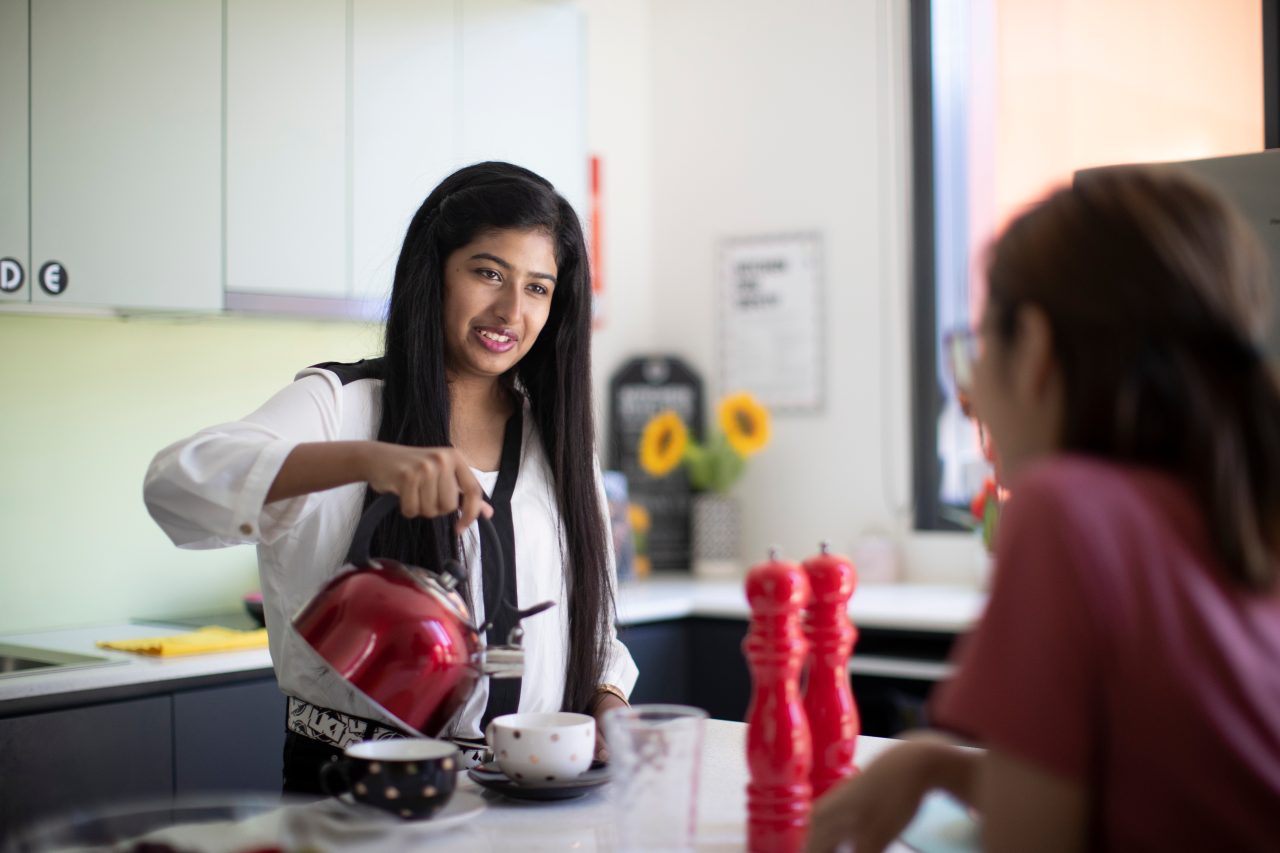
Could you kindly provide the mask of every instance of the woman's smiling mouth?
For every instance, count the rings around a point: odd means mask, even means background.
[[[476,336],[482,345],[491,352],[500,353],[506,352],[515,347],[519,339],[517,335],[509,329],[501,327],[474,327]]]

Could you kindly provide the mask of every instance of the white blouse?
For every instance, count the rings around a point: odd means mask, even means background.
[[[197,549],[256,543],[270,650],[280,688],[287,694],[322,707],[399,726],[324,665],[293,628],[291,619],[329,579],[340,573],[360,514],[366,485],[358,483],[263,505],[264,499],[287,455],[302,442],[377,439],[382,381],[365,377],[344,385],[335,373],[321,368],[308,368],[256,411],[241,420],[207,428],[160,451],[147,472],[144,491],[148,511],[178,547]],[[517,607],[522,609],[548,599],[557,605],[523,622],[525,662],[519,705],[520,712],[559,711],[567,669],[569,600],[561,524],[550,469],[531,417],[526,409],[519,475],[510,501],[516,551]],[[483,740],[479,726],[488,698],[488,681],[484,678],[441,736]],[[485,619],[478,525],[473,523],[460,542],[473,596],[476,625]],[[613,632],[603,680],[629,694],[638,674],[631,655]],[[498,473],[473,470],[487,494],[492,494]],[[602,509],[606,503],[597,463],[597,484]],[[611,544],[608,555],[610,575],[616,578]]]

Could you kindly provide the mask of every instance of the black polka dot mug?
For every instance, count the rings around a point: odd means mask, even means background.
[[[451,742],[427,738],[361,741],[346,748],[343,757],[322,767],[320,781],[323,789],[333,794],[346,789],[356,801],[382,809],[405,819],[420,820],[430,818],[448,802],[454,791],[461,760],[457,747]]]
[[[558,712],[554,713],[518,713],[495,717],[486,729],[486,738],[500,769],[514,782],[533,785],[574,779],[590,767],[594,756],[596,729],[595,718],[585,714]]]

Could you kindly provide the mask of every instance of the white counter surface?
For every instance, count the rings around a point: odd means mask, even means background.
[[[228,853],[261,845],[281,844],[287,848],[340,849],[356,853],[424,847],[436,851],[572,850],[587,853],[619,850],[612,785],[606,785],[576,800],[544,803],[512,801],[482,790],[465,775],[459,778],[459,791],[480,792],[486,807],[472,818],[450,828],[434,828],[429,823],[404,822],[376,811],[360,822],[338,802],[328,801],[287,805],[241,821],[168,828],[151,834],[147,839],[214,853]],[[739,851],[746,848],[746,724],[708,720],[704,739],[698,795],[696,849],[700,851]],[[946,838],[950,850],[965,850],[974,833],[964,816],[935,819],[933,809],[923,809],[911,831],[914,837]],[[863,767],[894,742],[887,739],[860,737],[854,760]],[[889,848],[892,852],[912,849],[898,842]]]
[[[855,624],[864,628],[961,633],[973,625],[985,605],[986,594],[976,589],[956,586],[899,584],[887,585],[866,584],[858,588],[850,601],[849,612]],[[694,616],[748,619],[750,614],[742,579],[720,581],[691,579],[686,575],[660,574],[642,581],[621,584],[618,597],[618,621],[624,625]]]
[[[96,642],[161,636],[185,632],[192,629],[144,624],[115,623],[31,633],[0,636],[0,643],[96,656],[107,659],[109,663],[35,671],[28,674],[10,674],[0,678],[0,714],[25,710],[24,706],[41,699],[86,700],[120,698],[119,691],[128,688],[153,689],[159,685],[178,687],[184,682],[207,683],[212,680],[225,680],[272,675],[271,659],[267,649],[160,658],[96,648]]]
[[[267,650],[219,653],[164,659],[98,649],[95,642],[179,633],[191,629],[143,624],[110,624],[0,636],[3,643],[99,656],[111,660],[110,664],[0,676],[0,713],[22,713],[40,702],[118,698],[120,691],[181,687],[183,683],[238,679],[270,674],[271,662]],[[977,590],[958,587],[911,585],[864,586],[857,590],[848,609],[856,626],[868,628],[957,633],[967,630],[979,616],[986,596]],[[620,586],[618,600],[619,623],[629,625],[693,617],[747,619],[749,612],[741,580],[711,581],[690,578],[686,575],[662,575]]]

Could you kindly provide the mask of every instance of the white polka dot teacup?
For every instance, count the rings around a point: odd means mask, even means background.
[[[575,778],[589,768],[594,757],[596,726],[594,718],[586,714],[558,712],[554,713],[522,713],[505,715],[494,718],[486,729],[486,738],[497,762],[505,774],[514,781],[527,784],[544,784]]]

